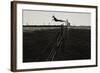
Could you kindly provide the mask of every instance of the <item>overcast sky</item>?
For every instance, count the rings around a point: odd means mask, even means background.
[[[52,19],[53,14],[57,19],[65,20],[68,19],[71,25],[74,26],[90,26],[91,25],[90,21],[91,23],[91,14],[89,13],[82,13],[68,12],[61,12],[47,11],[41,11],[27,10],[23,10],[23,25],[59,25],[62,23],[60,22],[56,22],[52,20],[53,18]]]

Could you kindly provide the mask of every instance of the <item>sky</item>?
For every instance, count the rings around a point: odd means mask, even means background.
[[[23,14],[22,18],[23,22],[23,25],[60,25],[65,23],[63,22],[55,22],[52,17],[53,16],[54,16],[58,19],[64,20],[68,19],[68,21],[69,21],[71,26],[90,26],[91,25],[90,21],[91,23],[91,14],[89,13],[81,13],[71,12],[67,12],[55,11],[57,12],[53,11],[41,11],[37,10],[39,11],[31,10],[23,10],[22,14],[23,12],[22,16]]]

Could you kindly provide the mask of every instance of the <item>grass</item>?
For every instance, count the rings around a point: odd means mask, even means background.
[[[32,30],[23,30],[23,62],[35,62],[46,61],[47,58],[51,50],[54,45],[55,42],[56,44],[56,41],[58,34],[60,31],[60,27],[58,28],[59,27],[52,29],[40,29],[41,28],[43,27],[39,27],[39,29],[38,31],[38,28],[33,31]],[[91,33],[90,29],[81,29],[65,28],[65,30],[63,31],[65,31],[63,43],[63,48],[62,48],[59,50],[57,52],[55,56],[54,61],[67,60],[75,60],[86,59],[90,59],[91,57],[91,51],[90,53],[91,49],[91,42],[90,38],[91,40],[90,31]],[[26,28],[25,26],[24,29]],[[37,27],[32,27],[35,28]],[[30,27],[28,28],[30,29]]]

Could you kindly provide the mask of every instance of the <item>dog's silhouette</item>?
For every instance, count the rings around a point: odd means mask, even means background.
[[[58,19],[54,16],[52,16],[53,20],[56,22],[64,22],[66,21]]]

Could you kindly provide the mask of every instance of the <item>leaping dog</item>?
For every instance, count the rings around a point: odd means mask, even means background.
[[[54,16],[52,16],[53,20],[56,22],[64,22],[66,21],[58,19]]]

